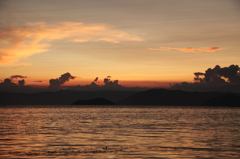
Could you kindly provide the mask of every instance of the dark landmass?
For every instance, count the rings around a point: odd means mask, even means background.
[[[217,106],[219,103],[220,105],[218,106],[227,106],[229,105],[240,106],[237,102],[237,98],[238,100],[240,99],[240,95],[238,94],[232,94],[228,97],[224,98],[224,104],[220,104],[222,102],[217,100],[223,96],[227,94],[228,93],[214,92],[190,92],[178,90],[155,89],[150,90],[136,93],[116,103],[118,105],[157,105],[162,106],[160,105],[169,106],[200,106],[207,105],[211,106],[212,105]]]
[[[116,102],[121,100],[131,95],[132,94],[136,93],[136,91],[81,91],[65,90],[61,90],[63,91],[51,92],[32,93],[26,94],[28,93],[16,93],[4,92],[0,92],[0,105],[70,105],[74,102],[78,100],[89,100],[95,98],[104,98],[111,101]]]
[[[203,103],[203,105],[210,106],[229,106],[233,107],[240,106],[240,96],[233,94],[226,94],[226,95],[215,97]]]
[[[22,93],[18,93],[0,92],[0,105],[70,105],[74,102],[80,100],[83,104],[85,100],[90,100],[96,98],[104,98],[107,100],[113,101],[116,105],[124,105],[126,106],[135,105],[172,106],[240,106],[239,99],[240,101],[240,94],[236,93],[214,92],[192,92],[177,90],[155,89],[151,89],[149,90],[140,92],[132,91],[79,91],[65,90],[54,92],[30,93],[31,94]],[[95,105],[94,103],[90,105]],[[101,103],[97,104],[100,105]]]
[[[104,98],[93,98],[95,99],[85,100],[79,100],[72,103],[71,105],[114,105],[116,104],[111,101]]]

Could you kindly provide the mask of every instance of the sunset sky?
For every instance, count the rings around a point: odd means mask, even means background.
[[[203,72],[208,68],[212,68],[216,65],[226,67],[232,64],[240,65],[240,0],[235,0],[121,0],[0,0],[0,82],[13,75],[20,75],[25,76],[26,85],[49,85],[49,79],[55,79],[67,72],[76,77],[64,85],[84,85],[89,84],[98,76],[101,83],[105,77],[110,76],[112,80],[118,79],[120,84],[126,86],[166,87],[169,83],[184,82],[182,81],[193,82],[194,72]]]

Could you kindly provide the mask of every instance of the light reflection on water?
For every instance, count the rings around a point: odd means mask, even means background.
[[[227,108],[175,107],[135,107],[127,108],[105,107],[84,108],[70,107],[36,107],[19,108],[15,107],[7,108],[0,108],[0,157],[13,158],[80,158],[172,158],[240,158],[240,108]]]

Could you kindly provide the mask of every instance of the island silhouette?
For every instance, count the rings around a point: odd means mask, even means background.
[[[87,105],[125,105],[129,106],[134,105],[140,105],[147,106],[151,105],[160,106],[240,106],[239,100],[240,98],[240,93],[211,92],[191,92],[179,90],[155,89],[150,89],[150,90],[138,92],[130,91],[75,91],[65,90],[54,92],[47,92],[27,94],[25,93],[18,93],[0,92],[0,98],[1,102],[0,105],[57,105],[72,105],[70,104]]]
[[[93,80],[90,85],[82,86],[63,86],[67,81],[75,79],[77,77],[72,75],[68,72],[63,74],[57,78],[49,80],[49,85],[47,89],[34,88],[30,86],[25,86],[25,79],[28,76],[17,75],[13,75],[8,78],[4,79],[4,81],[0,83],[0,105],[69,105],[78,103],[80,105],[113,105],[114,103],[118,105],[150,105],[167,106],[171,105],[176,106],[240,106],[239,100],[240,94],[240,67],[237,65],[231,65],[227,67],[221,67],[217,64],[215,67],[206,69],[205,72],[194,72],[194,83],[183,82],[179,84],[178,83],[171,85],[170,83],[170,88],[166,89],[159,88],[151,89],[144,87],[127,87],[120,85],[118,80],[111,80],[111,76],[107,76],[103,80],[104,85],[98,85],[99,81],[98,76]],[[18,83],[14,83],[12,79],[20,79]]]

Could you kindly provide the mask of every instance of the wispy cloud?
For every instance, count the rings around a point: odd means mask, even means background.
[[[77,22],[64,22],[53,24],[47,24],[43,22],[39,22],[35,23],[29,23],[24,26],[16,26],[10,27],[0,28],[0,65],[8,64],[13,63],[19,60],[19,59],[26,58],[34,54],[48,51],[51,45],[51,41],[63,39],[74,42],[94,42],[103,41],[113,43],[119,43],[125,41],[143,41],[143,39],[134,35],[132,35],[123,31],[114,29],[102,24],[85,24]]]
[[[195,52],[193,53],[200,52],[214,52],[218,50],[222,50],[224,48],[216,47],[205,47],[195,48],[191,47],[185,48],[180,48],[164,47],[160,47],[155,49],[153,48],[149,48],[149,50],[158,50],[167,51],[176,50],[184,52]]]
[[[12,75],[12,76],[8,78],[12,79],[23,78],[27,78],[27,76],[17,75]]]
[[[16,68],[28,66],[33,65],[31,63],[21,62],[20,64],[12,68]]]

